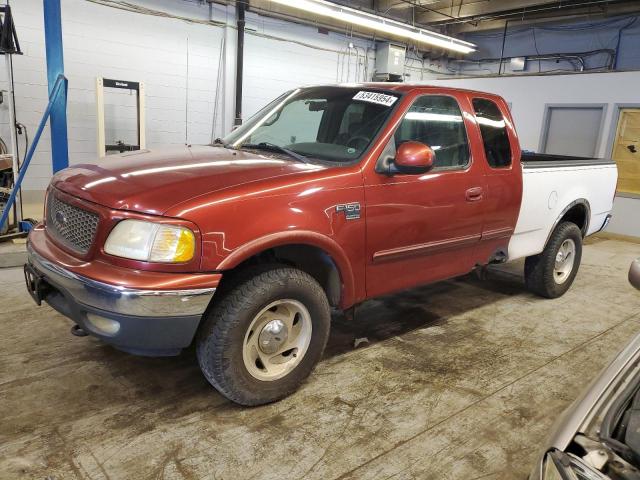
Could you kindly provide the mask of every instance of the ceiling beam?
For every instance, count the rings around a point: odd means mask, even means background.
[[[557,0],[511,0],[507,1],[495,0],[465,1],[460,6],[460,0],[456,0],[456,6],[454,6],[454,17],[462,19],[484,15],[489,15],[507,11],[531,8],[537,6],[557,3]],[[423,24],[430,24],[444,22],[451,19],[451,7],[446,8],[432,9],[436,11],[429,11],[421,10],[416,13],[416,21]]]
[[[421,16],[428,15],[434,15],[441,20],[444,19],[455,19],[458,17],[451,13],[451,1],[458,2],[461,0],[384,0],[381,6],[386,8],[387,12],[394,15],[400,15],[404,12],[404,16],[409,18],[417,25],[422,24]],[[485,3],[489,0],[466,0],[467,2],[472,1],[478,1]]]
[[[496,30],[503,29],[505,20],[509,19],[509,26],[514,28],[520,25],[531,25],[564,19],[569,16],[574,20],[579,21],[584,19],[603,18],[620,15],[640,14],[640,4],[634,1],[623,4],[611,4],[586,8],[562,9],[544,12],[532,13],[528,13],[523,19],[522,15],[507,16],[470,23],[460,23],[453,25],[448,25],[447,31],[451,34],[456,35],[463,33],[479,31]]]
[[[400,0],[375,0],[375,8],[379,13],[383,14],[395,8],[400,4],[404,10],[405,8]]]

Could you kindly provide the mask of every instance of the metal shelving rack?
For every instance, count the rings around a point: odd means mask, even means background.
[[[10,6],[6,5],[0,7],[0,54],[4,55],[5,59],[8,89],[2,99],[6,98],[9,114],[9,138],[8,153],[3,155],[0,161],[5,168],[10,162],[12,170],[12,177],[8,188],[3,188],[0,192],[0,211],[6,209],[12,188],[18,175],[20,164],[18,153],[18,144],[15,111],[15,103],[13,73],[13,55],[21,55],[22,53],[14,24]],[[0,223],[0,238],[8,239],[24,235],[20,231],[20,223],[22,219],[20,192],[16,193],[11,224],[7,214],[7,219]]]

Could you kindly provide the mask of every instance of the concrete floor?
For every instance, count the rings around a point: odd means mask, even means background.
[[[626,273],[632,259],[640,255],[640,245],[596,238],[585,248],[581,270],[572,289],[562,299],[544,300],[524,292],[518,263],[493,273],[486,282],[471,276],[413,290],[365,303],[352,324],[336,317],[326,357],[298,394],[276,404],[247,410],[227,402],[208,385],[197,368],[192,350],[170,359],[140,358],[121,353],[90,338],[74,338],[69,333],[70,322],[47,307],[36,307],[25,292],[20,269],[0,269],[1,334],[0,349],[0,479],[32,478],[83,479],[243,479],[247,478],[362,479],[510,479],[525,478],[554,419],[640,328],[640,294],[627,284]],[[370,343],[353,349],[356,337],[368,337]]]
[[[0,241],[0,269],[9,267],[22,265],[26,260],[26,237],[20,237],[12,240]],[[44,211],[44,191],[23,191],[23,199],[22,206],[23,218],[28,219],[28,218],[40,221],[42,220]],[[13,214],[10,215],[10,223],[13,222]],[[0,279],[2,274],[0,270]]]

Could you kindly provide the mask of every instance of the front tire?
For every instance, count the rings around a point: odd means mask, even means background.
[[[571,222],[561,222],[553,232],[543,252],[538,255],[527,257],[525,263],[525,284],[530,291],[546,298],[556,298],[561,296],[569,289],[573,282],[580,266],[582,250],[582,234],[577,225]]]
[[[328,338],[330,326],[330,307],[325,293],[319,284],[308,274],[295,268],[275,267],[246,273],[230,290],[224,293],[209,313],[197,336],[196,351],[201,370],[207,379],[222,395],[241,405],[252,406],[273,402],[292,394],[311,372],[321,357]]]

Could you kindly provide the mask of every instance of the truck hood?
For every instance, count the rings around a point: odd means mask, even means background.
[[[270,157],[248,152],[208,146],[170,148],[156,151],[145,150],[104,157],[96,164],[81,164],[63,170],[56,174],[51,182],[53,186],[74,196],[111,208],[153,214],[162,214],[173,206],[201,195],[256,181],[325,168],[320,166],[300,163],[286,159]]]

